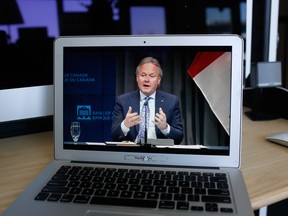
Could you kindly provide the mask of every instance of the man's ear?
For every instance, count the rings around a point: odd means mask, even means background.
[[[160,86],[161,82],[161,77],[159,75],[158,82],[158,88]]]

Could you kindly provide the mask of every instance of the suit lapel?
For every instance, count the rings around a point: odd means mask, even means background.
[[[159,108],[161,107],[162,109],[165,105],[166,99],[163,94],[160,94],[162,93],[158,91],[156,92],[155,109],[155,114],[159,112]]]

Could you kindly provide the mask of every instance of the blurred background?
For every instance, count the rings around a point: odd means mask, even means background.
[[[0,0],[0,11],[1,49],[1,71],[11,71],[11,73],[4,73],[8,76],[2,78],[0,82],[0,89],[28,86],[53,84],[53,69],[52,65],[53,47],[53,39],[61,35],[100,35],[123,34],[180,34],[203,33],[237,33],[245,38],[246,28],[246,0],[238,1],[230,0],[226,1],[220,0],[213,1],[209,0],[202,1],[196,0],[191,1],[153,0],[56,0]]]
[[[281,66],[279,86],[287,90],[288,80],[287,55],[288,51],[287,38],[287,26],[288,20],[287,1],[283,0],[154,0],[0,0],[0,71],[1,75],[0,84],[0,100],[5,101],[0,108],[1,115],[0,120],[0,135],[5,136],[14,130],[6,126],[23,120],[34,121],[48,117],[50,123],[53,115],[53,41],[57,36],[78,35],[128,35],[151,34],[194,34],[231,33],[241,35],[245,42],[244,88],[251,88],[250,78],[251,64],[255,62],[280,62]],[[259,110],[263,103],[262,97],[263,91],[257,86],[256,95],[253,87],[251,99],[247,102],[248,106],[255,107]],[[255,96],[262,99],[259,101],[255,100]],[[251,105],[250,101],[258,102]],[[259,88],[261,92],[260,98],[258,92]],[[31,101],[23,100],[31,98]],[[270,100],[264,103],[270,104]],[[263,93],[267,92],[267,87]],[[18,129],[22,130],[22,126]]]

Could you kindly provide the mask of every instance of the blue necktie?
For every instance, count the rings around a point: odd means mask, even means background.
[[[145,136],[145,123],[146,125],[146,133],[148,130],[150,114],[149,104],[148,103],[151,98],[152,97],[147,97],[143,99],[145,100],[145,101],[142,106],[141,110],[141,114],[142,122],[139,127],[139,132],[136,138],[136,143],[145,143],[143,142],[148,140],[144,140]],[[147,134],[146,135],[147,137]]]

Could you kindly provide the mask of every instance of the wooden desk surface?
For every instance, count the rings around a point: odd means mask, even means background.
[[[265,137],[275,132],[288,131],[288,120],[280,119],[269,121],[261,121],[253,122],[243,115],[243,136],[242,169],[252,206],[255,210],[282,200],[288,198],[288,169],[285,167],[288,162],[288,148],[266,141]],[[23,190],[40,172],[53,158],[53,132],[44,132],[22,136],[0,139],[0,215],[4,210]]]
[[[274,133],[284,131],[288,131],[288,120],[281,119],[266,121],[252,121],[243,115],[242,159],[242,163],[241,167],[248,190],[249,196],[254,210],[264,207],[282,200],[288,198],[288,168],[286,167],[288,163],[288,148],[265,140],[265,137]]]
[[[43,132],[45,133],[40,133],[22,136],[0,139],[0,216],[4,210],[23,190],[41,171],[54,157],[53,146],[53,132]]]

